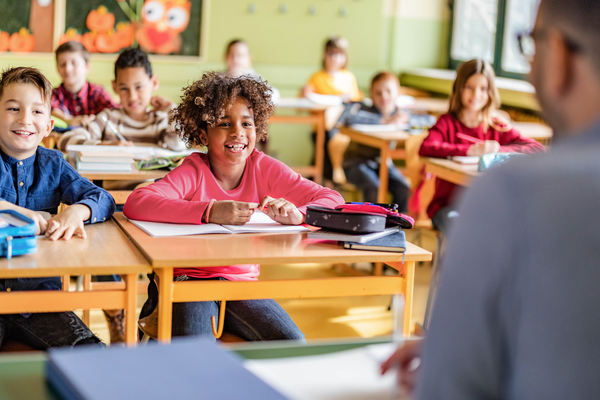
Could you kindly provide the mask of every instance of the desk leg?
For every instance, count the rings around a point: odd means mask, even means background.
[[[155,273],[158,278],[158,341],[164,343],[169,343],[171,340],[172,327],[173,285],[173,268],[155,268]]]
[[[385,142],[385,146],[380,149],[381,160],[380,165],[379,177],[380,181],[378,191],[377,202],[381,203],[385,203],[388,190],[389,179],[388,178],[388,171],[389,171],[387,162],[390,156],[390,146],[389,142]]]
[[[137,274],[128,274],[125,276],[126,284],[126,289],[125,324],[125,341],[128,346],[136,346],[136,334],[137,328],[136,319],[137,309]]]
[[[315,165],[316,173],[315,171],[314,181],[319,184],[323,184],[324,150],[325,152],[325,112],[323,111],[314,112],[318,115],[318,121],[316,124],[316,132],[315,155]]]
[[[87,292],[91,291],[91,283],[92,276],[89,274],[83,276],[83,290]],[[82,319],[85,324],[89,327],[90,325],[90,309],[84,309],[82,315]]]
[[[404,263],[405,267],[405,277],[403,290],[405,297],[405,306],[403,326],[403,334],[407,337],[409,337],[411,332],[411,322],[412,318],[414,286],[415,265],[415,261],[408,261]]]

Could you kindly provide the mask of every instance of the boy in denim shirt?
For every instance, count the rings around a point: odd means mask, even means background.
[[[84,223],[102,222],[113,215],[115,206],[114,201],[108,193],[80,176],[64,159],[62,153],[37,146],[52,131],[53,123],[50,114],[50,100],[52,88],[49,82],[36,68],[17,67],[4,71],[0,79],[0,209],[16,210],[34,220],[37,226],[37,234],[44,234],[51,240],[69,240],[73,235],[85,239]],[[104,345],[73,312],[44,313],[0,315],[0,342],[9,337],[39,349],[87,344]],[[28,279],[0,279],[0,291],[26,290],[61,290],[61,277]],[[71,206],[47,221],[36,211],[56,213],[61,202]]]

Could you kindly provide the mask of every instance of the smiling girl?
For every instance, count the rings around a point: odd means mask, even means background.
[[[264,140],[268,137],[267,123],[274,109],[269,88],[264,81],[247,76],[236,77],[223,73],[210,72],[203,75],[202,79],[186,88],[180,105],[172,112],[171,117],[181,138],[192,146],[203,145],[207,147],[207,154],[195,153],[187,157],[183,163],[160,181],[135,191],[126,202],[124,212],[128,218],[150,221],[178,223],[212,223],[242,225],[248,222],[255,209],[261,209],[274,220],[283,224],[302,224],[308,205],[334,207],[345,202],[338,193],[303,178],[284,164],[255,149],[256,140]],[[304,339],[302,333],[283,309],[272,299],[227,302],[224,330],[250,341],[267,340]],[[218,316],[218,304],[214,301],[173,304],[173,336],[186,336],[190,335],[212,337],[211,316]],[[256,280],[259,273],[259,264],[243,264],[208,268],[175,268],[174,274],[177,281],[188,280],[217,279],[235,281]],[[149,298],[142,310],[140,319],[152,313],[156,305],[155,290],[149,290]]]
[[[488,153],[503,152],[534,153],[545,152],[544,146],[532,139],[525,137],[511,127],[509,123],[494,116],[495,112],[501,104],[500,97],[494,81],[495,75],[490,64],[480,59],[476,59],[464,63],[459,67],[450,98],[449,112],[441,116],[435,126],[430,129],[428,137],[424,140],[419,152],[420,156],[445,158],[452,156],[481,156]],[[434,197],[429,205],[427,212],[435,228],[446,234],[452,219],[459,215],[452,203],[457,185],[437,178]],[[457,137],[458,133],[475,138],[479,143]]]

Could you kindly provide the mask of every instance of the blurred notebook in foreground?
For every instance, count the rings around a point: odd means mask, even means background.
[[[406,249],[406,245],[405,232],[401,230],[400,231],[366,243],[350,242],[344,242],[344,248],[349,249],[364,250],[383,251],[404,253]]]
[[[46,369],[46,379],[50,386],[65,400],[122,400],[141,399],[145,400],[160,399],[194,400],[201,399],[285,399],[285,397],[244,368],[237,356],[218,347],[209,340],[187,338],[173,341],[171,345],[150,345],[133,348],[119,347],[108,348],[54,349],[49,351]]]
[[[249,222],[244,225],[221,225],[212,223],[206,224],[183,224],[152,222],[135,220],[128,220],[145,232],[152,236],[160,237],[226,233],[278,233],[301,232],[308,232],[309,229],[300,225],[283,225],[273,220],[261,211],[255,211]]]

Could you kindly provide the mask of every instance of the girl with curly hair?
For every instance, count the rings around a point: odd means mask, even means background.
[[[265,140],[268,134],[268,120],[274,110],[269,87],[263,80],[246,76],[236,77],[222,73],[210,72],[184,90],[180,105],[172,111],[171,117],[181,138],[191,146],[207,146],[207,154],[195,153],[187,157],[183,164],[156,183],[136,190],[127,200],[123,211],[128,218],[140,220],[176,223],[210,223],[244,225],[256,209],[262,210],[272,219],[283,224],[301,225],[308,205],[334,207],[344,202],[343,198],[336,192],[303,178],[284,164],[254,149],[256,140]],[[249,341],[276,340],[303,340],[304,336],[284,310],[272,299],[227,302],[224,330]],[[197,336],[212,337],[211,316],[218,318],[218,302],[190,302],[173,304],[173,336]],[[211,279],[238,281],[256,280],[259,273],[259,264],[243,264],[208,268],[175,268],[174,275],[177,281]],[[149,298],[142,310],[140,318],[150,315],[157,305],[156,289],[152,281],[149,288]]]

